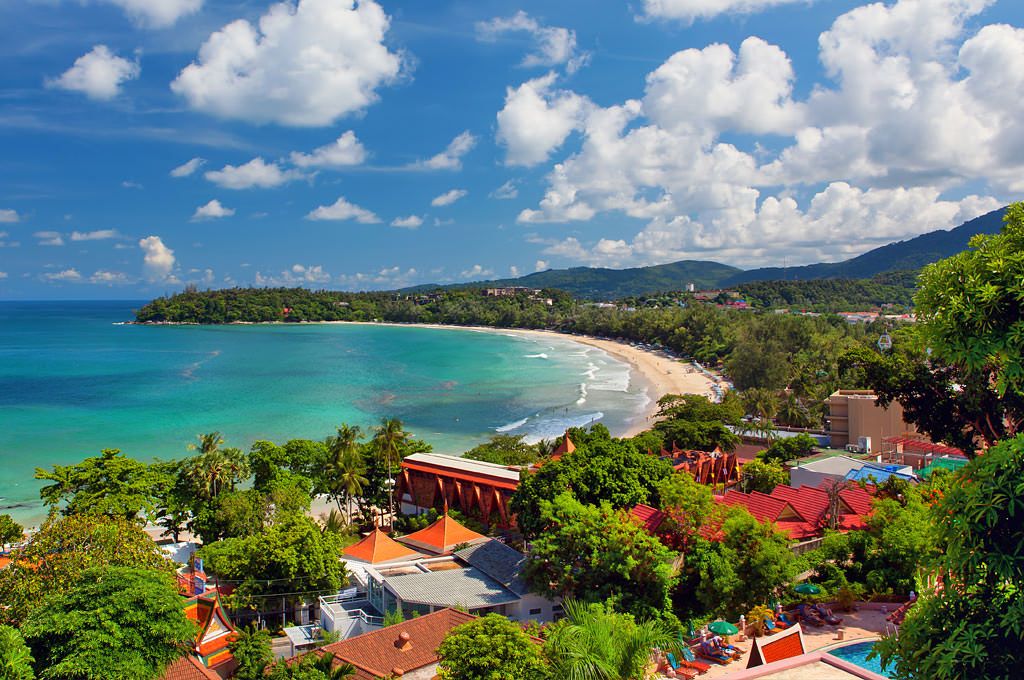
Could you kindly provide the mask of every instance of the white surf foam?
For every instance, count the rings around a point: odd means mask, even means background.
[[[519,428],[523,426],[528,422],[529,417],[495,428],[495,432],[503,433],[511,431]]]
[[[535,358],[548,359],[549,357],[547,353],[539,353],[537,354],[525,355],[525,358]]]

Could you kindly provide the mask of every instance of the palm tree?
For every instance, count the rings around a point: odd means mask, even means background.
[[[314,667],[319,670],[327,676],[328,680],[340,680],[355,676],[356,669],[352,664],[343,662],[336,666],[334,665],[335,655],[331,652],[324,652],[315,663]]]
[[[387,470],[389,523],[394,521],[394,461],[401,458],[401,454],[409,437],[408,433],[404,431],[401,421],[395,418],[382,418],[381,426],[376,429],[373,441],[378,455],[384,460]]]
[[[235,448],[223,449],[215,447],[186,461],[185,473],[200,495],[208,499],[213,499],[226,489],[233,491],[237,482],[249,476],[249,469],[247,461],[241,450]]]
[[[537,451],[538,457],[542,459],[550,457],[554,452],[557,447],[555,440],[549,439],[540,439],[535,445]]]
[[[634,622],[630,617],[615,612],[599,604],[587,605],[574,600],[563,601],[566,620],[554,626],[545,651],[551,662],[555,677],[571,680],[633,680],[644,677],[645,670],[650,661],[652,648],[668,646],[672,641],[672,634],[662,623],[655,621]]]
[[[199,444],[188,444],[188,450],[198,451],[201,454],[207,454],[212,453],[218,450],[220,446],[224,444],[224,440],[219,432],[214,432],[203,434],[198,434],[197,437]]]
[[[360,450],[358,441],[361,436],[361,428],[344,424],[337,429],[337,435],[328,437],[326,441],[329,457],[325,468],[328,494],[335,500],[339,510],[343,510],[351,521],[351,508],[352,500],[361,497],[366,486],[370,483],[366,476],[366,463]],[[341,500],[345,501],[343,509]]]

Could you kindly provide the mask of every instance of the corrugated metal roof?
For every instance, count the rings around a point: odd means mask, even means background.
[[[455,556],[483,572],[520,596],[529,592],[529,588],[521,577],[521,573],[526,563],[525,555],[499,541],[492,539],[486,542],[473,545],[456,552]]]
[[[387,587],[403,601],[430,605],[451,607],[460,606],[469,609],[476,609],[512,603],[519,600],[520,596],[511,591],[479,569],[471,566],[465,569],[456,569],[425,573],[392,576],[385,579]]]

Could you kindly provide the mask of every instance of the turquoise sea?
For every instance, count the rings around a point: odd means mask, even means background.
[[[599,350],[569,340],[527,337],[499,332],[340,324],[221,326],[142,326],[118,324],[131,319],[141,301],[0,302],[0,509],[32,524],[42,517],[34,468],[75,462],[104,448],[117,448],[141,460],[189,455],[186,447],[199,432],[221,431],[230,446],[246,447],[256,439],[324,438],[342,421],[371,428],[384,416],[399,417],[415,435],[430,442],[436,452],[457,455],[497,432],[523,433],[532,440],[557,436],[567,427],[601,421],[615,433],[624,431],[648,403],[644,387],[631,378],[629,366]]]

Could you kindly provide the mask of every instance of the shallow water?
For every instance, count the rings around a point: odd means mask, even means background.
[[[536,338],[498,332],[339,324],[220,326],[120,326],[142,302],[97,302],[0,302],[0,510],[30,522],[39,518],[38,483],[32,479],[34,467],[73,463],[104,448],[118,448],[141,459],[187,455],[186,445],[200,432],[221,431],[230,446],[246,447],[256,439],[324,438],[342,421],[370,428],[385,416],[399,417],[415,435],[432,443],[436,452],[458,454],[498,431],[525,435],[532,440],[558,436],[569,426],[603,421],[614,433],[624,431],[648,403],[643,387],[631,378],[629,366],[598,349],[558,338]]]

